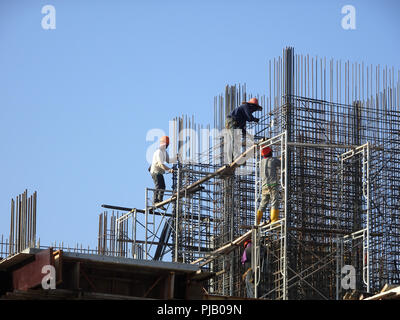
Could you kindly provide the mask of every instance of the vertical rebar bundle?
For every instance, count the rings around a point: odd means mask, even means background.
[[[132,219],[131,212],[122,214],[113,210],[110,216],[107,211],[105,211],[99,214],[98,245],[96,249],[97,254],[122,257],[143,258],[143,249],[141,248],[140,241],[137,244],[134,240],[136,237],[136,232],[134,224],[136,219]]]
[[[37,199],[37,192],[35,191],[32,195],[28,197],[28,192],[26,189],[23,194],[18,195],[15,200],[11,198],[11,217],[9,241],[9,249],[8,251],[10,255],[20,252],[26,248],[36,246],[36,221]]]
[[[275,101],[281,96],[282,107],[273,110],[277,132],[287,130],[290,144],[288,176],[289,181],[288,224],[288,248],[289,286],[289,298],[332,298],[335,294],[335,278],[337,274],[335,268],[336,245],[339,238],[368,227],[370,236],[365,246],[369,254],[355,241],[345,254],[346,263],[353,265],[357,273],[357,289],[364,290],[368,287],[378,290],[386,283],[399,281],[399,272],[395,267],[400,255],[399,239],[400,235],[399,213],[398,188],[400,165],[400,134],[399,79],[395,80],[395,69],[367,66],[363,64],[345,62],[343,70],[341,61],[329,61],[328,68],[326,60],[293,54],[292,48],[284,49],[283,65],[274,62],[274,74],[279,79],[283,78],[283,87],[274,82],[277,94]],[[361,155],[353,157],[340,168],[338,161],[341,154],[367,142],[372,145],[369,162],[370,214],[371,220],[367,222],[367,208],[363,182],[363,168]],[[363,262],[369,258],[369,284],[364,283],[366,276],[363,272]]]

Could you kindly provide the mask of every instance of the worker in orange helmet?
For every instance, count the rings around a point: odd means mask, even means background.
[[[229,138],[226,142],[226,148],[225,150],[227,158],[227,162],[230,163],[238,154],[238,150],[242,145],[242,141],[245,141],[246,137],[246,130],[245,130],[247,122],[259,122],[259,118],[254,117],[253,114],[254,112],[262,110],[262,106],[260,106],[257,98],[252,98],[248,101],[243,103],[239,106],[232,110],[230,114],[227,116],[225,126],[228,131]],[[236,130],[241,130],[241,132],[237,133]],[[236,136],[239,135],[239,138]]]
[[[165,181],[163,176],[165,172],[172,173],[173,169],[165,165],[165,162],[169,163],[169,156],[166,150],[169,145],[169,136],[162,136],[160,139],[160,145],[158,149],[154,152],[152,162],[150,169],[150,173],[154,182],[156,191],[154,193],[154,206],[158,203],[163,201],[163,199],[165,188]],[[166,210],[166,208],[162,206],[158,207],[162,210]]]
[[[262,106],[260,106],[257,98],[252,98],[248,101],[243,103],[239,106],[234,109],[227,117],[226,126],[227,129],[241,129],[244,134],[245,132],[246,122],[254,122],[258,123],[260,118],[254,118],[253,113],[257,111],[262,111]]]
[[[270,216],[271,223],[278,221],[279,217],[279,202],[278,179],[278,171],[280,168],[281,163],[279,159],[272,157],[272,149],[269,147],[264,147],[261,151],[261,158],[260,170],[262,182],[262,193],[261,202],[257,212],[257,217],[256,222],[258,226],[261,221],[264,212],[269,202],[271,203],[271,207]]]

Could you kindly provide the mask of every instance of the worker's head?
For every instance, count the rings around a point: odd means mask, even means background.
[[[260,111],[262,110],[262,106],[260,106],[257,98],[252,98],[248,101],[246,102],[255,106],[255,111]]]
[[[261,149],[261,156],[265,158],[273,156],[272,155],[272,149],[269,147],[265,147]]]
[[[167,148],[169,145],[169,137],[167,136],[162,136],[160,139],[160,146],[165,146]]]
[[[250,245],[251,241],[250,239],[249,239],[245,241],[244,244],[244,248],[246,248],[249,243]]]

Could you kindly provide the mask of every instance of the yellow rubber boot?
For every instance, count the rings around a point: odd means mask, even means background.
[[[263,212],[260,210],[258,210],[257,213],[257,218],[256,222],[258,222],[255,224],[259,225],[263,215]]]
[[[279,220],[279,209],[277,209],[271,208],[271,216],[270,214],[271,219],[271,223],[273,223]]]

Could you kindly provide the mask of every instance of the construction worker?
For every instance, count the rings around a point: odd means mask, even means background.
[[[154,182],[156,191],[154,193],[154,200],[153,204],[155,205],[158,203],[163,201],[163,199],[165,188],[165,181],[163,176],[165,172],[172,173],[173,169],[165,165],[165,162],[169,163],[169,156],[166,150],[169,145],[169,136],[164,136],[160,138],[160,145],[158,149],[154,152],[152,162],[150,169],[150,173]],[[166,210],[166,208],[162,206],[158,207],[162,210]]]
[[[243,266],[244,264],[245,271],[241,279],[245,282],[247,295],[248,298],[254,298],[254,283],[253,274],[251,266],[251,254],[252,250],[251,245],[251,240],[246,240],[244,243],[244,251],[241,260]]]
[[[252,114],[257,111],[261,111],[263,107],[258,104],[258,98],[252,98],[247,102],[243,102],[240,106],[235,108],[227,117],[226,122],[226,129],[241,129],[244,135],[245,133],[246,122],[254,122],[258,123],[259,119],[254,117]]]
[[[240,143],[238,145],[240,149],[242,139],[246,139],[246,122],[259,122],[259,118],[255,118],[253,115],[254,112],[262,110],[262,106],[258,104],[258,98],[253,98],[248,101],[244,102],[233,110],[231,112],[227,117],[225,125],[228,132],[229,137],[227,141],[226,151],[227,161],[229,163],[233,161],[233,159],[239,154],[234,154],[237,149],[237,145],[235,148],[235,140]],[[242,134],[241,138],[235,138],[235,129],[240,129]]]
[[[272,149],[269,147],[264,147],[261,151],[261,155],[262,157],[260,166],[260,170],[262,182],[262,193],[261,202],[257,212],[257,225],[259,225],[262,218],[264,212],[269,202],[271,203],[271,207],[270,216],[271,223],[278,221],[279,217],[279,202],[278,179],[278,171],[280,168],[281,162],[279,159],[272,157]]]

